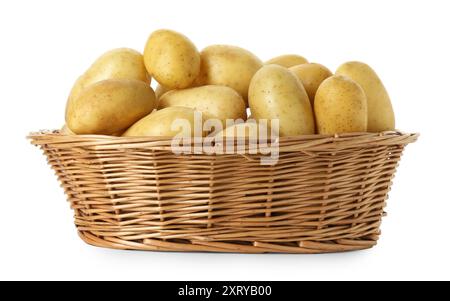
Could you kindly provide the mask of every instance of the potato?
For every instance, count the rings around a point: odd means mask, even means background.
[[[172,137],[177,135],[180,133],[184,136],[193,136],[195,132],[194,131],[195,123],[194,115],[195,109],[184,107],[168,107],[163,109],[153,112],[135,123],[122,135],[126,137],[133,136],[159,136]],[[174,123],[178,119],[179,121],[184,120],[190,128],[185,128],[177,127]]]
[[[260,134],[259,132],[260,128],[258,122],[254,121],[253,122],[247,121],[249,122],[239,123],[235,124],[226,128],[215,135],[215,142],[221,141],[221,139],[241,138],[245,138],[258,139]],[[271,123],[267,123],[267,128],[263,128],[264,133],[260,133],[265,135],[268,140],[271,135],[270,124]]]
[[[119,49],[114,49],[105,53],[97,59],[83,75],[79,77],[73,87],[69,97],[69,101],[72,99],[77,98],[80,93],[88,86],[97,82],[108,79],[131,79],[140,80],[146,83],[150,83],[150,78],[145,68],[142,54],[133,49],[125,48],[117,48]]]
[[[303,57],[299,55],[291,54],[286,54],[288,55],[283,55],[275,57],[265,62],[265,65],[272,64],[274,64],[282,66],[288,68],[297,65],[308,63],[308,61]]]
[[[201,53],[201,68],[199,76],[196,80],[195,85],[223,85],[234,89],[242,96],[245,102],[247,102],[248,90],[250,81],[256,71],[262,67],[262,61],[250,52],[244,49],[235,46],[223,45],[213,45],[205,48]]]
[[[156,106],[156,102],[154,92],[148,84],[142,81],[123,79],[109,79],[91,85],[84,89],[78,97],[73,100],[67,110],[66,119],[67,126],[76,134],[102,134],[109,135],[123,131],[138,120],[151,112]]]
[[[71,131],[69,127],[65,124],[63,124],[65,125],[61,128],[59,132],[62,134],[67,135],[77,135],[72,131]],[[111,134],[111,136],[121,136],[124,131],[122,131],[115,133]]]
[[[297,65],[289,68],[301,81],[307,93],[312,106],[314,105],[314,98],[317,90],[321,82],[332,75],[331,71],[324,66],[316,63],[304,63],[306,64]]]
[[[162,85],[170,89],[178,89],[185,88],[191,85],[198,75],[200,70],[200,55],[194,44],[185,36],[175,31],[162,29],[154,32],[149,37],[144,50],[144,63],[149,73]]]
[[[378,76],[372,68],[365,63],[353,61],[342,64],[337,70],[335,74],[347,76],[359,84],[364,91],[367,98],[368,121],[367,130],[370,132],[378,132],[390,130],[395,130],[395,118],[392,105],[388,94],[383,84]]]
[[[264,66],[256,73],[251,81],[249,91],[249,102],[252,115],[256,120],[265,119],[279,119],[279,136],[290,136],[306,134],[314,134],[315,129],[312,109],[308,97],[304,88],[297,77],[290,71],[283,67],[274,64]]]
[[[157,100],[159,100],[163,94],[164,94],[169,91],[171,90],[159,84],[158,84],[155,90],[155,96]]]
[[[347,77],[334,75],[328,78],[322,82],[317,91],[315,97],[314,106],[317,128],[319,134],[330,134],[350,132],[367,132],[367,101],[363,89],[354,81]]]
[[[202,112],[205,120],[212,118],[220,119],[225,126],[227,119],[241,119],[246,120],[246,106],[241,96],[234,90],[226,86],[212,85],[208,85],[206,86],[198,87],[180,90],[173,90],[166,93],[161,97],[158,108],[164,108],[174,106],[178,106],[189,107]]]

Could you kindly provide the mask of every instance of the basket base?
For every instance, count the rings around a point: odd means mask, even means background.
[[[176,242],[157,239],[145,239],[137,241],[129,241],[114,237],[99,237],[87,231],[78,231],[80,238],[88,244],[99,247],[126,250],[166,251],[177,252],[207,252],[230,253],[280,253],[303,254],[311,254],[330,253],[354,251],[368,249],[376,245],[378,237],[368,237],[364,239],[339,239],[335,241],[320,242],[314,241],[302,241],[297,243],[296,247],[294,243],[290,245],[261,242],[254,242],[250,244],[247,242],[225,242],[203,241]]]

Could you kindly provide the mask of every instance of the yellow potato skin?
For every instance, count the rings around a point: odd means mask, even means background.
[[[122,136],[126,137],[137,136],[156,136],[173,137],[178,134],[181,130],[171,130],[172,122],[178,119],[183,119],[188,120],[191,126],[191,138],[194,134],[194,109],[185,107],[168,107],[163,109],[155,111],[141,119],[131,126]]]
[[[77,79],[70,93],[69,100],[76,98],[87,86],[100,81],[110,79],[133,79],[142,81],[149,84],[151,79],[146,70],[142,54],[135,50],[128,48],[118,48],[109,51],[100,56],[88,69],[84,74]]]
[[[307,93],[312,106],[314,105],[314,98],[317,90],[322,81],[331,76],[332,76],[332,72],[327,68],[321,64],[313,63],[304,63],[306,64],[297,65],[289,68],[299,79],[302,83]]]
[[[317,128],[319,134],[331,134],[351,132],[367,132],[367,101],[363,89],[354,81],[347,77],[334,75],[324,80],[317,90],[315,97],[314,106]]]
[[[262,67],[254,76],[250,84],[249,93],[249,103],[253,118],[257,120],[264,119],[270,120],[273,119],[279,119],[279,133],[280,137],[308,134],[314,134],[315,130],[314,119],[312,109],[306,92],[299,80],[291,71],[281,66],[272,64]]]
[[[144,62],[149,74],[155,78],[159,83],[169,89],[181,89],[190,86],[197,77],[200,70],[200,55],[195,45],[185,36],[177,32],[170,30],[162,29],[156,31],[151,34],[147,41],[144,52]]]
[[[59,132],[62,134],[67,135],[77,135],[72,131],[71,131],[69,127],[65,124],[64,125],[60,130]],[[121,136],[123,132],[123,131],[120,132],[111,134],[111,136]]]
[[[308,60],[302,56],[294,54],[288,54],[286,55],[281,55],[273,58],[265,62],[265,65],[274,64],[282,66],[287,68],[298,65],[308,63]]]
[[[388,94],[381,80],[372,68],[368,65],[361,62],[353,61],[345,63],[338,67],[336,74],[347,76],[359,84],[364,91],[367,98],[368,120],[367,130],[370,132],[380,132],[395,129],[395,118],[393,108]]]
[[[201,68],[200,73],[194,84],[195,86],[208,85],[222,85],[227,86],[235,90],[241,95],[245,102],[247,102],[249,84],[252,77],[263,65],[261,60],[252,53],[242,48],[228,45],[211,45],[201,51]]]
[[[238,138],[244,138],[259,139],[259,126],[258,122],[245,122],[241,123],[235,124],[224,129],[216,134],[215,137],[216,142],[221,140],[223,138],[227,139]],[[267,128],[265,134],[267,139],[271,138],[270,124],[267,124]]]
[[[148,84],[142,81],[123,79],[109,79],[92,84],[82,91],[80,95],[75,99],[73,99],[72,104],[68,107],[66,117],[66,124],[75,134],[99,134],[110,135],[122,132],[138,120],[151,112],[156,106],[156,102],[154,92]]]
[[[246,106],[241,96],[234,90],[226,86],[212,85],[203,86],[180,90],[173,90],[166,93],[160,98],[158,108],[161,109],[168,107],[176,106],[189,107],[202,112],[205,120],[212,118],[216,118],[221,120],[225,124],[227,119],[241,119],[246,120]]]

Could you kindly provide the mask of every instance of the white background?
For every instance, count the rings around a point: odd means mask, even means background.
[[[0,279],[71,279],[213,280],[282,280],[449,279],[450,259],[449,215],[450,211],[449,116],[450,111],[449,84],[450,57],[449,36],[450,22],[448,1],[284,1],[280,0],[260,1],[130,1],[15,1],[0,1],[0,100],[1,104],[0,229]],[[54,129],[62,126],[66,98],[74,81],[91,63],[95,58],[108,49],[125,46],[141,50],[150,32],[159,28],[170,28],[183,32],[201,48],[213,43],[234,44],[251,50],[263,60],[284,53],[298,53],[333,70],[341,63],[350,60],[361,60],[372,65],[384,82],[390,94],[396,114],[397,128],[406,132],[421,132],[419,142],[408,146],[395,179],[386,210],[390,213],[383,221],[381,238],[377,246],[367,251],[321,255],[248,255],[119,251],[88,246],[77,237],[71,211],[63,193],[40,151],[25,140],[26,133],[42,129]]]

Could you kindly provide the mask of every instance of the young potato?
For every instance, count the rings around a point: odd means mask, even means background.
[[[220,141],[221,139],[244,138],[258,139],[260,135],[260,126],[258,122],[254,121],[250,122],[248,121],[241,123],[237,123],[231,126],[227,127],[223,130],[219,132],[215,135],[215,142]],[[270,123],[268,123],[266,128],[261,129],[265,131],[264,135],[265,135],[267,139],[270,139],[271,137]]]
[[[202,112],[205,120],[212,118],[220,119],[225,126],[227,119],[241,119],[246,120],[246,106],[241,96],[234,90],[226,86],[212,85],[208,85],[204,86],[180,90],[173,90],[166,93],[160,98],[158,109],[175,106],[189,107]]]
[[[149,84],[150,82],[150,78],[145,68],[142,54],[135,50],[127,48],[118,48],[109,51],[100,56],[90,67],[75,83],[70,93],[69,100],[77,98],[80,93],[88,86],[99,81],[110,79],[133,79],[142,81]]]
[[[66,135],[78,135],[76,134],[72,131],[70,129],[65,123],[64,126],[60,129],[60,133]],[[119,132],[111,134],[111,136],[121,136],[123,132],[122,130],[121,132]]]
[[[141,119],[131,126],[122,136],[128,137],[131,136],[158,136],[173,137],[181,133],[183,136],[194,136],[195,120],[194,114],[195,110],[191,108],[183,107],[168,107],[154,112]],[[190,128],[179,128],[173,123],[180,121],[187,122]]]
[[[321,82],[332,75],[331,71],[324,66],[320,64],[314,63],[304,63],[306,64],[297,65],[289,68],[301,81],[307,93],[312,106],[314,105],[314,98],[317,90]]]
[[[292,54],[288,54],[286,55],[281,55],[273,58],[265,62],[265,65],[274,64],[282,66],[287,68],[298,65],[308,63],[307,59],[299,55]]]
[[[249,91],[249,102],[252,115],[256,120],[265,119],[269,120],[274,119],[279,119],[279,136],[292,136],[306,134],[314,134],[315,129],[313,113],[309,99],[304,88],[297,77],[293,73],[287,69],[277,65],[271,64],[263,67],[256,73],[251,81]]]
[[[213,45],[205,48],[201,53],[201,68],[199,76],[194,84],[197,86],[204,85],[223,85],[234,89],[242,96],[245,102],[247,102],[248,90],[250,81],[256,71],[262,67],[262,63],[260,59],[250,52],[242,48],[226,45]]]
[[[69,104],[66,111],[66,124],[75,134],[100,134],[111,135],[125,130],[138,120],[151,112],[156,106],[156,102],[154,92],[148,84],[142,81],[123,79],[109,79],[92,84],[82,91],[80,95]]]
[[[149,73],[162,85],[169,89],[178,89],[185,88],[191,85],[198,75],[200,70],[200,55],[194,44],[185,36],[177,32],[170,30],[163,29],[153,32],[149,37],[144,50],[144,63]]]
[[[317,91],[315,97],[314,106],[317,128],[319,134],[330,134],[350,132],[367,132],[367,101],[363,89],[354,81],[347,77],[334,75],[328,78],[322,82]]]
[[[390,130],[395,130],[395,118],[392,105],[388,94],[383,84],[378,76],[372,68],[365,63],[353,61],[354,62],[348,62],[343,64],[337,69],[336,74],[349,77],[360,85],[364,91],[367,98],[368,116],[368,121],[367,130],[370,132],[378,132]]]

